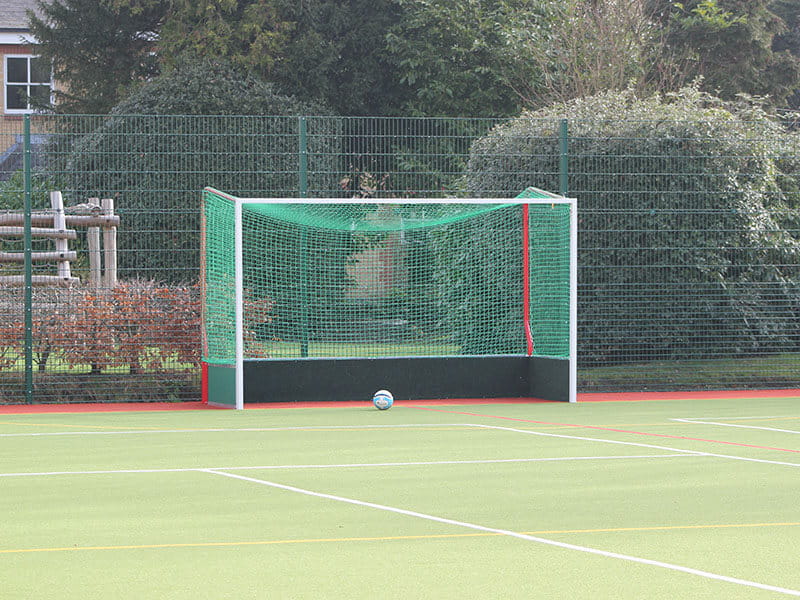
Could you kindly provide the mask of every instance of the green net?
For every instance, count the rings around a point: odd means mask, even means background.
[[[244,359],[329,358],[359,358],[425,356],[522,355],[569,356],[570,205],[562,203],[531,204],[510,199],[508,203],[456,202],[391,202],[243,202],[241,210],[243,339]],[[230,365],[235,359],[235,301],[234,200],[209,190],[204,193],[204,305],[205,360]]]
[[[202,314],[203,354],[209,362],[232,364],[235,358],[235,308],[236,304],[235,289],[235,212],[233,202],[216,195],[205,194],[201,228],[202,232],[201,244]]]

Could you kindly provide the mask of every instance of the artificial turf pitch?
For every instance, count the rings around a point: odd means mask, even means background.
[[[0,414],[0,599],[254,598],[771,598],[800,595],[800,398],[793,394],[739,394],[734,397],[675,395],[653,402],[505,403],[397,403],[390,411],[376,411],[369,402],[287,409],[232,411],[210,410]]]

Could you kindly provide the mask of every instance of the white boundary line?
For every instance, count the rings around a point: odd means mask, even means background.
[[[673,453],[669,454],[629,455],[557,457],[502,459],[491,459],[393,462],[375,463],[308,464],[304,465],[273,465],[175,468],[68,471],[0,473],[0,477],[20,477],[70,475],[174,473],[185,472],[200,472],[210,470],[291,470],[345,468],[364,468],[410,466],[460,465],[548,462],[637,459],[690,457],[694,455],[683,453]]]
[[[631,446],[683,453],[700,456],[723,458],[733,460],[770,464],[794,467],[800,467],[800,463],[787,462],[730,455],[685,449],[666,446],[655,445],[636,442],[629,442],[617,440],[560,434],[548,433],[530,430],[480,424],[470,424],[474,427],[485,428],[520,433],[537,436],[589,441],[594,442]]]
[[[670,563],[637,557],[548,539],[512,531],[479,525],[385,505],[357,500],[351,498],[316,492],[310,490],[207,468],[208,473],[318,498],[356,505],[468,529],[497,534],[565,549],[652,566],[685,573],[705,578],[748,587],[800,597],[800,591],[718,574]]]
[[[693,450],[657,445],[600,438],[562,434],[548,433],[538,431],[474,423],[453,423],[449,424],[423,424],[405,425],[401,427],[423,427],[427,428],[456,427],[487,429],[520,433],[537,436],[630,446],[653,449],[674,453],[679,453],[700,456],[714,457],[749,462],[795,467],[800,467],[800,463],[762,459]],[[161,430],[105,431],[61,432],[41,432],[0,434],[0,437],[72,435],[104,435],[127,434],[165,433],[220,432],[241,432],[280,431],[312,429],[327,430],[350,429],[368,429],[380,427],[392,428],[396,425],[377,425],[345,426],[336,426],[269,428],[231,428],[209,429]]]
[[[745,425],[736,423],[725,423],[692,419],[676,418],[669,419],[678,422],[694,424],[700,424],[727,427],[750,429],[761,430],[793,434],[800,434],[800,431],[785,429],[760,426]]]

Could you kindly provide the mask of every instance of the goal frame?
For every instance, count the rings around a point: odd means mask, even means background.
[[[445,386],[459,375],[474,372],[494,372],[493,377],[509,379],[508,386],[501,383],[494,394],[491,381],[484,389],[476,389],[477,393],[455,396],[462,398],[532,397],[573,402],[577,402],[577,262],[578,254],[577,231],[577,200],[531,187],[524,191],[536,197],[496,198],[266,198],[238,197],[207,186],[203,193],[211,193],[232,202],[234,211],[234,327],[235,347],[233,373],[228,373],[222,378],[233,383],[233,402],[216,400],[209,375],[211,367],[204,359],[201,366],[203,400],[210,405],[240,410],[245,408],[245,372],[254,370],[247,363],[271,363],[287,372],[286,381],[295,382],[308,372],[297,368],[299,363],[312,363],[328,381],[338,376],[336,371],[341,368],[346,375],[374,373],[376,389],[388,386],[378,382],[395,368],[412,368],[416,373],[430,371],[433,378],[443,364],[458,362],[450,379],[443,382]],[[244,354],[244,271],[242,211],[249,204],[367,204],[371,205],[414,204],[468,204],[521,205],[523,209],[523,288],[524,324],[528,355],[443,357],[316,358],[270,359],[246,361]],[[570,206],[569,259],[569,339],[567,360],[534,356],[530,324],[529,206],[564,204]],[[201,203],[201,276],[202,320],[201,337],[204,353],[207,349],[205,322],[205,267],[206,229],[204,199]],[[276,387],[289,395],[284,399],[272,399],[260,401],[303,401],[303,391],[295,398],[284,382]],[[425,399],[448,397],[446,389],[434,385],[433,396]],[[533,384],[535,379],[549,379],[545,372],[555,369],[555,381]],[[357,363],[372,363],[366,372]],[[539,358],[539,364],[532,361]]]

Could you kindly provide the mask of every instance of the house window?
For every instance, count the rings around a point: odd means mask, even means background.
[[[5,58],[5,77],[4,86],[5,108],[7,113],[30,113],[43,103],[49,104],[51,100],[52,84],[51,68],[44,60],[34,56],[8,55]]]

